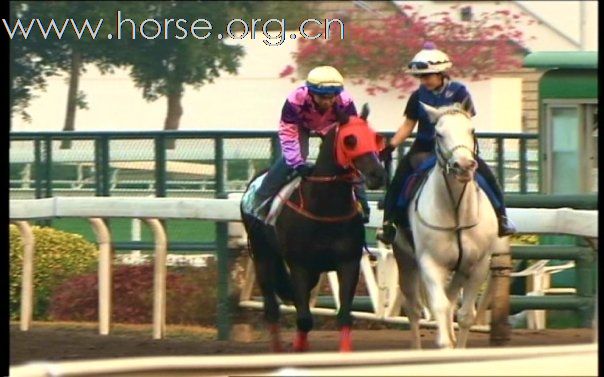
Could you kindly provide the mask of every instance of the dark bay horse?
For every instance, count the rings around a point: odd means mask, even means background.
[[[293,345],[296,352],[309,350],[307,335],[314,325],[309,306],[310,292],[316,285],[322,272],[335,270],[338,275],[340,307],[336,318],[341,332],[340,351],[351,351],[350,329],[352,322],[351,307],[359,276],[360,261],[365,243],[365,229],[353,192],[353,185],[364,178],[368,188],[376,189],[384,185],[385,171],[376,154],[384,145],[383,139],[367,123],[368,108],[364,105],[361,117],[339,116],[339,124],[323,137],[315,167],[312,174],[302,180],[298,189],[293,192],[275,221],[275,227],[268,225],[242,211],[242,219],[249,238],[251,255],[254,261],[257,281],[262,291],[264,302],[264,316],[269,326],[272,352],[282,351],[279,330],[279,306],[277,296],[284,302],[294,302],[297,315],[297,332]]]

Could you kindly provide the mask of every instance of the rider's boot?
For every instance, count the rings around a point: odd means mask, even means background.
[[[376,238],[383,243],[387,245],[391,245],[394,241],[396,234],[396,227],[394,223],[391,221],[387,220],[383,222],[382,227],[382,231],[376,234]]]
[[[370,217],[370,208],[366,200],[365,201],[361,200],[358,202],[360,202],[362,214],[362,220],[364,224],[365,224],[369,223]]]
[[[511,220],[507,217],[506,210],[504,206],[499,207],[496,211],[498,222],[498,233],[499,237],[503,237],[508,236],[515,234],[517,230],[515,226]]]

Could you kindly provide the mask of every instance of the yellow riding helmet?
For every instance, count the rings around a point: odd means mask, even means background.
[[[331,66],[319,66],[312,69],[308,74],[306,82],[306,85],[311,93],[318,94],[339,94],[343,89],[343,84],[344,80],[342,75],[338,71],[338,70]]]

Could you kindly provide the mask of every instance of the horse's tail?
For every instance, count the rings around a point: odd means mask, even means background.
[[[256,277],[262,287],[268,291],[262,294],[276,294],[284,303],[292,303],[294,299],[294,291],[290,276],[285,264],[285,260],[275,247],[275,240],[270,239],[270,236],[267,231],[268,226],[256,218],[252,216],[242,212],[242,219],[248,235],[248,250],[250,257],[254,260],[254,264],[256,268]]]
[[[256,268],[261,267],[263,271],[256,271],[257,279],[266,279],[263,286],[274,292],[283,302],[293,302],[294,294],[293,285],[288,271],[283,258],[276,248],[274,243],[269,234],[267,226],[260,220],[246,213],[243,209],[243,205],[241,202],[240,209],[242,220],[247,233],[248,249],[250,257],[255,260]],[[251,184],[256,178],[265,173],[269,169],[262,169],[255,174],[248,183],[245,190],[247,192]],[[258,275],[264,273],[265,276]]]

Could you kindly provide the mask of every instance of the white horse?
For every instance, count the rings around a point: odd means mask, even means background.
[[[509,251],[509,237],[499,238],[496,214],[487,196],[474,180],[474,175],[478,165],[475,159],[477,146],[470,115],[463,109],[464,105],[457,104],[445,107],[435,108],[422,103],[431,120],[436,123],[436,148],[437,163],[410,202],[408,212],[414,244],[410,244],[399,227],[393,247],[399,271],[399,280],[404,299],[403,307],[409,319],[413,338],[412,348],[421,348],[419,325],[422,310],[421,299],[422,288],[426,290],[428,306],[438,326],[437,346],[441,348],[465,347],[470,327],[474,324],[476,316],[475,304],[481,285],[485,282],[489,269],[491,253]],[[453,316],[459,294],[463,288],[462,306],[457,313],[457,320],[460,330],[457,343],[453,329]]]

